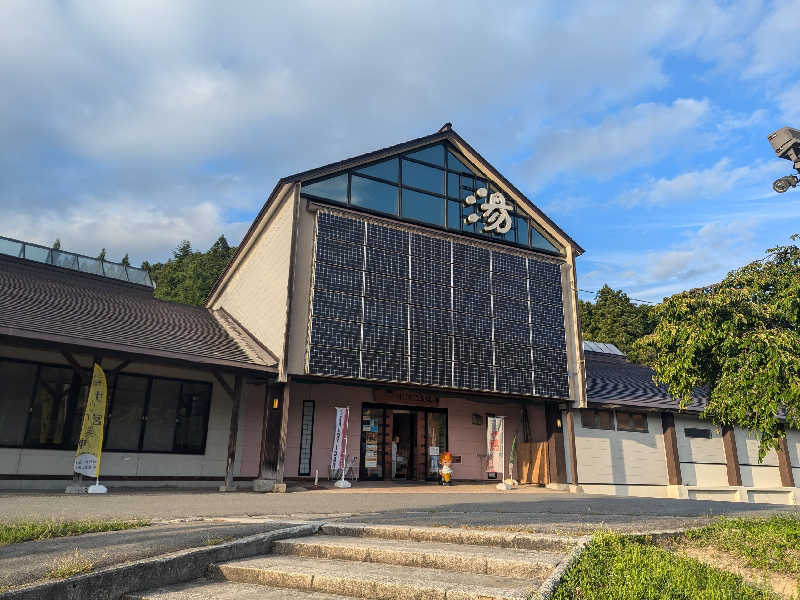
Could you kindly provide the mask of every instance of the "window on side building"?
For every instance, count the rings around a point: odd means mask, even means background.
[[[38,364],[13,361],[1,361],[0,366],[0,446],[20,447],[23,443],[26,430],[26,424],[36,382]]]
[[[616,411],[617,429],[620,431],[648,432],[647,414],[638,412]]]
[[[583,409],[581,412],[582,425],[584,428],[597,429],[603,429],[614,430],[614,425],[613,414],[611,410],[595,409]]]

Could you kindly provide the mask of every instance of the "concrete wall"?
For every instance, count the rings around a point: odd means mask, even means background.
[[[702,421],[695,417],[680,415],[675,415],[675,425],[682,480],[683,484],[689,486],[728,486],[726,459],[721,433],[710,422]],[[696,428],[709,429],[712,435],[711,439],[701,438],[687,438],[685,432],[686,428]]]
[[[101,459],[101,476],[166,477],[208,477],[212,485],[218,485],[225,472],[231,408],[231,400],[208,371],[139,363],[133,363],[124,369],[124,373],[135,373],[210,382],[212,386],[212,395],[205,452],[201,455],[192,455],[165,453],[104,452]],[[29,449],[25,448],[0,448],[0,475],[6,476],[0,482],[0,488],[64,488],[64,480],[15,480],[9,477],[17,474],[26,476],[39,475],[71,477],[75,451],[69,450]],[[245,385],[239,423],[239,433],[237,443],[237,460],[234,466],[234,476],[255,474],[258,464],[262,418],[259,411],[263,410],[264,385]],[[69,366],[60,353],[6,346],[0,346],[0,357],[34,361]],[[111,481],[106,485],[173,485],[192,486],[203,485],[198,481],[171,481],[159,483],[151,481]],[[76,359],[86,367],[91,363],[91,357],[77,354]],[[112,368],[120,362],[108,358],[103,364],[107,368]],[[229,376],[228,381],[233,386],[233,378]]]
[[[275,201],[273,206],[264,218],[263,228],[253,237],[242,255],[238,257],[224,283],[211,302],[210,308],[216,309],[223,308],[236,319],[259,341],[281,360],[282,367],[287,315],[287,305],[289,294],[289,278],[293,224],[296,198],[292,187],[288,187]]]
[[[286,477],[297,477],[298,473],[303,400],[314,400],[315,406],[311,467],[311,477],[318,468],[320,478],[327,477],[332,445],[335,411],[336,406],[350,406],[349,439],[348,456],[360,456],[360,423],[362,403],[374,402],[372,387],[329,384],[301,384],[292,382],[286,455]],[[507,417],[505,439],[506,461],[510,452],[514,434],[519,431],[521,408],[519,404],[493,404],[458,398],[441,398],[437,407],[448,409],[448,448],[452,454],[462,456],[462,463],[453,465],[456,479],[467,479],[488,480],[485,472],[486,436],[485,413]],[[545,413],[543,405],[529,405],[529,420],[533,439],[542,439],[546,437]],[[482,425],[472,425],[472,413],[482,414]]]
[[[648,433],[583,428],[580,411],[576,411],[574,415],[575,427],[575,438],[578,461],[578,480],[581,485],[597,484],[623,486],[639,485],[666,486],[668,482],[662,427],[659,414],[654,413],[648,414]]]
[[[795,485],[800,487],[800,432],[792,430],[787,432],[787,444],[789,457],[792,468]]]

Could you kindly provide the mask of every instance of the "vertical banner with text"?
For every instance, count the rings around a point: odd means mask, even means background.
[[[345,467],[349,416],[349,407],[342,408],[336,407],[336,414],[334,434],[332,447],[331,464],[331,470],[336,471]]]
[[[105,374],[98,364],[94,364],[91,385],[89,391],[74,463],[74,472],[95,478],[99,477],[99,472],[103,438],[107,396],[107,386]]]
[[[500,473],[504,472],[504,417],[487,417],[487,472],[491,473],[493,472]]]

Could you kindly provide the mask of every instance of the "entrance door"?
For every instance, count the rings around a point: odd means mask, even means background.
[[[384,445],[384,437],[385,409],[378,407],[362,407],[361,432],[361,450],[360,479],[369,480],[379,480],[384,478],[384,462],[385,458]]]
[[[447,415],[443,412],[426,412],[426,444],[427,480],[438,480],[440,467],[439,462],[439,456],[447,450]]]
[[[392,470],[392,480],[407,480],[414,479],[414,457],[413,453],[416,439],[416,413],[410,410],[392,410],[392,446],[391,450]]]

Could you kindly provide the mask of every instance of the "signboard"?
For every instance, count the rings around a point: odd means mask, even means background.
[[[98,364],[94,364],[91,385],[89,391],[74,463],[74,472],[98,479],[100,468],[100,460],[102,448],[107,396],[107,386],[105,374]]]
[[[491,473],[500,472],[504,472],[504,417],[487,417],[487,472]]]
[[[349,419],[349,407],[342,408],[336,407],[336,414],[334,434],[332,447],[331,466],[331,470],[339,470],[345,467],[347,444],[347,431]]]

